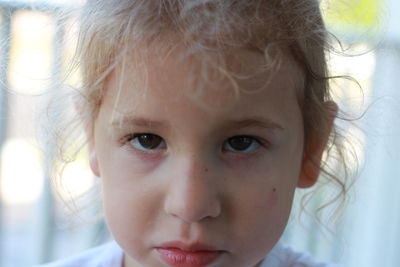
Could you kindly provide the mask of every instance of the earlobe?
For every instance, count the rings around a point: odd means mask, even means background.
[[[314,163],[311,159],[305,158],[304,160],[303,158],[302,168],[298,182],[297,187],[302,188],[308,188],[314,185],[317,181],[320,174],[320,161],[319,159],[319,163]]]
[[[317,181],[321,171],[321,164],[323,153],[325,149],[328,142],[331,131],[333,127],[333,122],[337,115],[338,109],[337,105],[332,101],[328,101],[323,103],[328,111],[328,115],[325,121],[326,124],[322,133],[318,133],[310,137],[307,143],[307,146],[304,151],[304,155],[302,163],[302,167],[297,186],[300,188],[307,188],[313,186]]]
[[[100,174],[98,162],[96,152],[93,150],[90,151],[89,164],[92,171],[95,176],[100,177]]]

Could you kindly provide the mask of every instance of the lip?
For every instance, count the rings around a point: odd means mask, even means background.
[[[224,252],[223,250],[219,250],[211,246],[200,243],[194,243],[188,244],[178,241],[164,243],[160,246],[155,248],[160,257],[163,262],[171,266],[176,267],[202,267],[207,265],[217,260]]]

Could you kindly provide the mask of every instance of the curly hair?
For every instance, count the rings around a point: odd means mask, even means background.
[[[127,54],[140,48],[155,49],[162,43],[164,47],[175,48],[177,41],[186,48],[182,55],[200,55],[209,62],[219,64],[217,69],[230,75],[226,68],[227,63],[223,64],[223,55],[230,49],[249,49],[263,55],[268,63],[265,68],[274,69],[279,63],[279,55],[283,54],[292,58],[301,71],[298,83],[299,93],[299,101],[302,111],[305,134],[305,154],[310,137],[330,131],[330,141],[326,148],[324,160],[319,167],[325,180],[333,183],[340,190],[328,203],[345,198],[350,183],[347,175],[346,154],[343,143],[344,139],[340,134],[336,126],[331,130],[325,125],[326,118],[331,112],[325,103],[331,99],[329,80],[336,77],[329,76],[327,64],[327,53],[332,50],[329,34],[325,27],[321,14],[318,0],[250,0],[246,1],[226,0],[88,0],[81,11],[75,67],[79,66],[82,76],[82,85],[79,91],[81,121],[85,128],[91,131],[92,123],[97,114],[103,98],[106,79]],[[76,126],[68,122],[62,128],[58,135],[61,141],[70,144],[66,140],[76,138],[71,132],[76,130]],[[68,146],[63,145],[59,152],[62,159]],[[334,171],[338,169],[342,170],[339,175]],[[205,64],[208,68],[214,64]]]

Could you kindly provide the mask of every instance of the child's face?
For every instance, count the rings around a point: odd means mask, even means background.
[[[288,218],[295,188],[299,181],[303,155],[303,124],[295,84],[296,70],[290,60],[283,60],[280,69],[270,73],[266,72],[239,82],[241,90],[254,92],[241,94],[235,99],[232,86],[227,80],[211,80],[206,83],[199,97],[193,98],[194,90],[189,86],[200,79],[191,80],[187,79],[187,70],[195,68],[199,64],[195,59],[179,61],[172,56],[160,61],[156,55],[150,55],[145,63],[147,70],[133,69],[128,58],[124,71],[117,69],[108,79],[106,91],[94,128],[91,167],[103,180],[105,216],[113,236],[126,253],[125,266],[210,266],[255,266],[271,249],[280,237]],[[239,50],[242,65],[252,69],[264,63],[262,56]],[[255,93],[254,89],[262,87],[268,81],[266,88]],[[140,78],[146,75],[148,79],[147,85]]]

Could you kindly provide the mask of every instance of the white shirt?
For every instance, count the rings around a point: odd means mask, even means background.
[[[123,252],[121,248],[115,242],[111,242],[88,250],[82,253],[67,259],[54,262],[43,265],[37,267],[122,267],[123,256]]]
[[[307,253],[301,252],[297,252],[287,246],[278,243],[270,252],[264,260],[260,266],[261,267],[343,267],[342,265],[320,262],[315,260]]]
[[[40,266],[41,267],[121,267],[123,259],[123,251],[115,242],[111,242],[104,245],[93,248],[74,257]],[[289,247],[278,243],[271,251],[263,261],[260,267],[340,267],[340,265],[324,263],[313,260],[309,254],[296,252]]]

